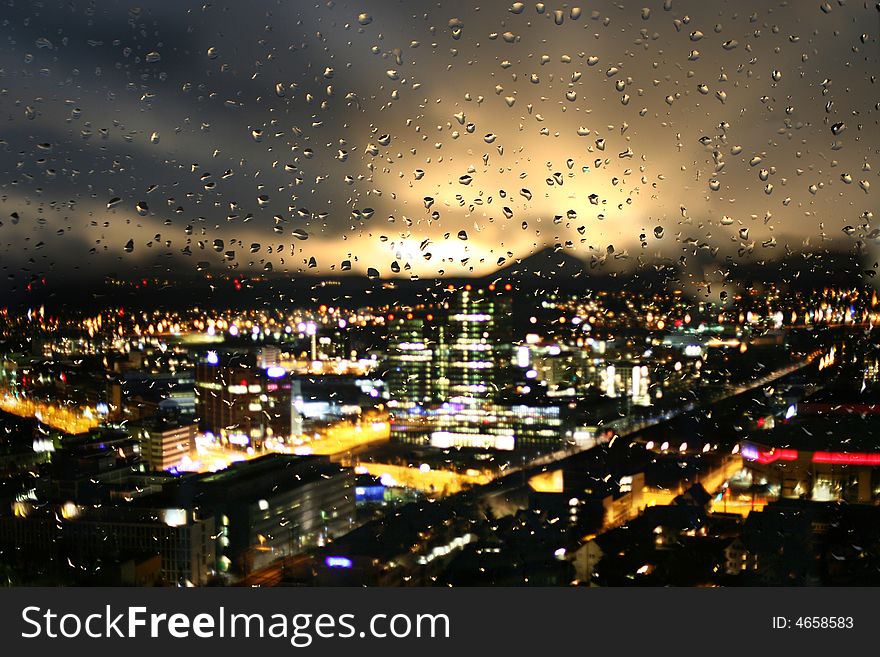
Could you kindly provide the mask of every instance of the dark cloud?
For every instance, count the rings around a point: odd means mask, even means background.
[[[609,243],[630,258],[730,257],[761,259],[797,249],[848,248],[859,238],[873,244],[873,195],[877,193],[877,92],[879,12],[873,3],[831,2],[829,13],[813,2],[768,3],[654,2],[588,4],[576,20],[569,8],[525,6],[520,14],[498,1],[470,8],[463,3],[227,3],[15,3],[4,8],[2,47],[0,259],[7,275],[166,270],[183,276],[207,261],[215,269],[331,272],[348,259],[356,273],[371,266],[390,276],[396,262],[401,275],[478,274],[549,245],[570,243],[570,253],[586,260],[606,254]],[[142,200],[150,209],[143,217],[135,209]]]

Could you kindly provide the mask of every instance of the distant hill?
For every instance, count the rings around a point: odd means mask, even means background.
[[[49,308],[77,307],[87,309],[126,306],[172,308],[190,308],[195,303],[203,307],[287,307],[330,304],[352,307],[387,304],[404,305],[435,301],[445,296],[447,287],[471,283],[508,282],[524,295],[540,297],[550,292],[565,291],[637,289],[645,293],[677,287],[690,291],[704,279],[760,288],[768,281],[793,289],[873,283],[874,267],[855,254],[829,251],[814,254],[789,253],[778,259],[761,261],[716,257],[701,253],[684,262],[668,260],[639,265],[634,256],[618,261],[609,253],[604,264],[597,257],[587,263],[561,247],[548,247],[522,259],[512,261],[489,275],[476,278],[398,278],[372,279],[358,275],[323,277],[304,275],[291,276],[278,273],[258,274],[227,272],[210,279],[198,274],[180,277],[173,281],[148,280],[146,286],[139,280],[126,285],[106,279],[68,281],[32,285],[32,290],[0,299],[0,305],[8,303],[33,308],[43,303]]]

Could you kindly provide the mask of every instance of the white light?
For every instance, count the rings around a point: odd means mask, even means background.
[[[286,375],[286,370],[282,367],[278,366],[269,367],[266,371],[266,375],[270,378],[280,378]]]
[[[168,509],[164,509],[162,513],[162,519],[165,524],[170,527],[178,527],[186,524],[186,512],[184,509],[176,508],[170,508]]]

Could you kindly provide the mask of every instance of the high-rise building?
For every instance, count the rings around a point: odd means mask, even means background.
[[[474,289],[468,284],[462,289],[457,291],[450,302],[447,318],[448,338],[440,352],[443,368],[448,378],[449,401],[475,407],[482,403],[494,401],[509,382],[511,361],[513,351],[511,318],[512,310],[512,299],[491,285],[487,288]]]
[[[512,449],[515,443],[515,429],[501,417],[506,415],[507,407],[498,403],[501,397],[513,387],[512,351],[512,299],[493,284],[485,288],[477,288],[467,285],[455,293],[450,301],[446,321],[446,340],[439,351],[439,360],[446,379],[443,383],[448,390],[447,398],[436,411],[436,429],[429,435],[429,444],[439,447],[466,447]]]
[[[390,368],[387,375],[388,392],[393,405],[398,408],[408,408],[414,406],[429,404],[442,398],[446,392],[438,386],[445,373],[444,363],[437,357],[442,345],[443,327],[434,314],[430,313],[407,313],[402,316],[390,316],[388,322],[388,349]]]
[[[466,447],[511,450],[518,443],[555,443],[562,439],[560,407],[546,399],[530,386],[518,385],[519,370],[514,366],[514,348],[512,332],[512,302],[508,286],[476,288],[467,285],[455,292],[446,307],[389,319],[389,359],[388,386],[392,413],[392,440],[440,447]]]
[[[406,313],[401,316],[390,316],[388,320],[388,349],[389,361],[386,379],[389,396],[389,407],[392,412],[391,438],[402,442],[423,443],[434,425],[427,411],[445,399],[448,383],[445,377],[445,364],[439,355],[443,344],[444,326],[435,312]]]
[[[262,449],[268,440],[285,442],[301,428],[299,411],[296,407],[297,395],[290,375],[284,368],[275,366],[264,369],[257,366],[257,359],[251,354],[218,354],[212,351],[196,367],[197,412],[201,429],[214,435],[220,442],[247,448]]]

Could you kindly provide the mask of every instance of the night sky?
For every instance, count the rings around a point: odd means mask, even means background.
[[[142,2],[18,2],[0,9],[0,269],[13,284],[35,275],[70,280],[85,273],[182,276],[227,271],[328,274],[374,270],[384,277],[483,275],[555,243],[585,262],[605,257],[609,267],[633,267],[661,259],[763,259],[864,244],[867,261],[874,257],[876,196],[880,190],[877,132],[880,11],[874,2],[657,1],[569,4],[374,2]]]

